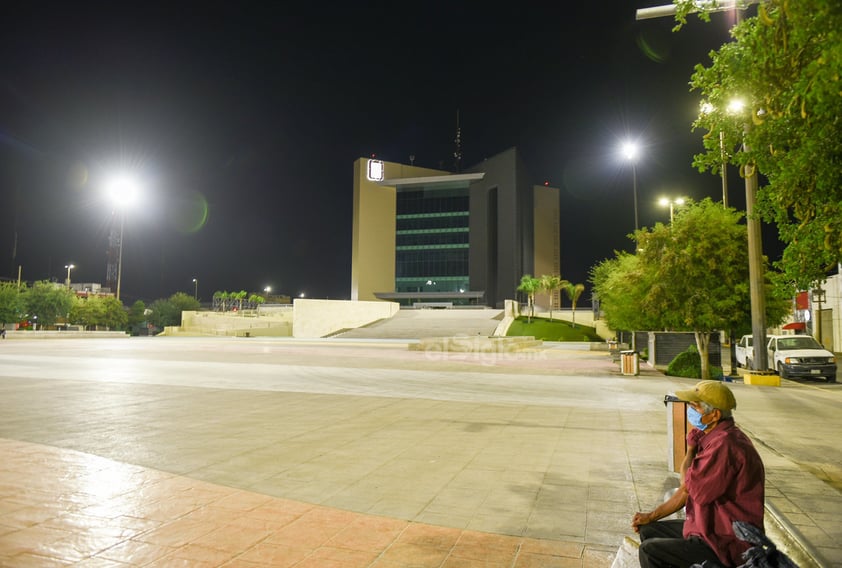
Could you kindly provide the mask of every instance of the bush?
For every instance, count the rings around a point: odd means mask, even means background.
[[[677,355],[670,363],[667,369],[666,374],[670,376],[675,376],[687,378],[701,378],[701,357],[695,345],[691,345],[683,352]],[[722,367],[710,365],[710,377],[719,377],[723,375]]]

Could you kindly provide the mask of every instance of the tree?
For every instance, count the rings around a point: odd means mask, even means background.
[[[531,318],[534,317],[534,295],[541,287],[541,279],[535,278],[528,274],[522,276],[520,283],[517,290],[526,294],[527,296],[527,308],[529,312],[528,323],[531,323]]]
[[[654,228],[635,232],[638,254],[618,253],[616,258],[602,263],[594,269],[592,279],[608,322],[614,329],[663,329],[694,332],[698,350],[702,360],[702,378],[709,378],[709,340],[712,332],[733,329],[750,324],[750,299],[749,295],[746,227],[740,223],[742,214],[706,199],[700,203],[687,205],[668,226],[657,222]],[[767,275],[767,319],[773,326],[781,322],[791,308],[791,288],[775,288],[771,274]]]
[[[63,286],[47,281],[38,281],[33,283],[32,287],[27,289],[23,293],[24,305],[30,316],[37,319],[38,324],[45,326],[54,325],[58,319],[67,317],[76,300],[75,293]]]
[[[542,275],[540,278],[540,289],[548,293],[550,300],[549,310],[550,314],[550,320],[552,320],[553,304],[553,296],[556,290],[558,290],[567,284],[567,280],[562,280],[558,275]]]
[[[136,330],[144,324],[146,320],[146,305],[142,300],[138,300],[133,303],[128,312],[127,325],[132,332],[136,334]]]
[[[69,319],[72,323],[90,327],[102,326],[111,329],[124,329],[128,321],[128,315],[122,303],[114,297],[89,296],[78,300],[70,311]]]
[[[624,251],[617,251],[614,258],[604,260],[591,269],[591,282],[600,299],[600,304],[607,324],[611,329],[618,330],[659,329],[657,318],[640,309],[650,285],[651,274],[644,270],[644,265],[639,257]]]
[[[584,283],[575,284],[565,281],[564,284],[564,290],[571,302],[572,306],[572,319],[573,327],[575,327],[575,314],[577,302],[579,298],[585,289]]]
[[[708,67],[697,65],[691,84],[711,106],[713,112],[702,114],[693,126],[710,131],[703,140],[706,152],[695,157],[694,164],[702,171],[720,172],[723,160],[718,133],[723,132],[726,161],[739,166],[744,173],[756,167],[767,183],[758,189],[756,209],[764,220],[777,223],[780,238],[787,245],[778,266],[798,288],[804,289],[825,278],[828,270],[842,260],[842,169],[838,166],[842,151],[842,101],[839,78],[842,74],[842,5],[836,0],[767,0],[759,4],[756,16],[744,20],[732,29],[733,40],[711,54],[711,63]],[[747,113],[738,117],[725,111],[729,101],[734,96],[743,97]],[[690,0],[677,0],[679,28],[697,2]],[[709,14],[701,12],[702,19],[709,19]],[[747,147],[735,152],[744,141]]]
[[[230,299],[238,301],[238,310],[242,312],[242,307],[243,301],[247,298],[248,294],[245,290],[240,290],[239,292],[233,293],[233,291],[230,295]]]
[[[116,330],[125,329],[128,321],[128,314],[121,301],[112,296],[108,296],[101,299],[103,306],[103,317],[102,322],[98,325],[104,325],[106,328]]]
[[[154,325],[161,328],[169,326],[177,326],[181,324],[182,311],[194,311],[199,309],[200,303],[194,297],[183,292],[177,292],[168,298],[155,300],[150,307],[149,321]]]
[[[191,295],[181,292],[177,292],[168,298],[179,312],[179,319],[180,317],[180,312],[185,311],[198,311],[201,305],[200,302]]]
[[[225,312],[226,310],[226,303],[229,297],[229,293],[225,291],[216,291],[213,295],[213,300],[215,304],[220,306],[220,311]]]
[[[20,321],[25,311],[24,299],[22,294],[16,283],[8,282],[0,282],[0,323],[11,323]]]

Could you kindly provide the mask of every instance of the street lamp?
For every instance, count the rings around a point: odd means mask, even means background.
[[[192,281],[194,285],[194,299],[198,301],[198,279],[193,277]]]
[[[639,152],[639,147],[635,142],[627,141],[621,146],[621,151],[626,160],[631,162],[633,177],[634,207],[635,221],[635,231],[639,230],[638,204],[637,191],[636,168],[636,162]]]
[[[76,267],[72,263],[64,266],[67,270],[67,272],[66,285],[69,290],[71,286],[71,270]]]
[[[765,298],[760,220],[755,216],[754,211],[758,183],[756,166],[748,163],[745,168],[746,218],[747,222],[750,298],[754,357],[752,359],[753,370],[767,371],[768,355],[766,348],[766,331]],[[638,10],[636,16],[637,20],[675,15],[675,5],[666,5],[648,9]],[[736,100],[727,107],[733,113],[739,112],[743,106]],[[736,3],[710,9],[710,11],[719,11],[736,7]],[[744,140],[742,146],[743,153],[751,150]],[[749,122],[745,122],[743,128],[744,135],[749,130]],[[754,4],[757,0],[747,0],[746,4]],[[741,19],[741,12],[737,10],[737,19]]]
[[[138,185],[134,179],[124,174],[122,174],[111,179],[107,185],[106,190],[111,200],[115,210],[119,209],[120,217],[120,223],[116,288],[115,298],[120,301],[122,266],[124,225],[125,217],[125,209],[135,201],[138,191]]]
[[[821,344],[822,340],[821,317],[822,303],[826,303],[826,291],[820,286],[812,290],[812,302],[817,303],[818,307],[815,311],[816,318],[814,318],[815,324],[815,328],[814,332],[816,338]]]
[[[665,197],[661,197],[658,203],[662,206],[669,206],[670,219],[670,223],[672,223],[674,219],[674,206],[676,205],[680,206],[685,203],[685,199],[680,197],[678,198],[672,199]]]

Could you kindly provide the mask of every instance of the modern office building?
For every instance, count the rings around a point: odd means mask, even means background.
[[[516,289],[523,275],[560,274],[559,209],[559,191],[555,188],[533,184],[516,150],[512,148],[460,173],[455,173],[360,157],[354,164],[354,183],[351,300],[392,300],[407,306],[427,306],[438,307],[468,305],[502,307],[505,299],[516,299]],[[545,297],[542,305],[549,307],[549,299]]]

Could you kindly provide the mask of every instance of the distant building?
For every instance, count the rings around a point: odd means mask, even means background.
[[[70,288],[75,292],[77,296],[83,297],[92,296],[113,296],[111,289],[107,287],[104,287],[99,283],[72,282]]]
[[[516,150],[512,148],[460,173],[455,173],[371,159],[361,158],[354,162],[354,182],[351,291],[351,300],[392,300],[407,306],[445,307],[452,305],[481,305],[502,308],[504,300],[516,298],[516,289],[523,275],[560,274],[559,189],[533,184]],[[549,298],[535,299],[539,304],[549,308]]]

